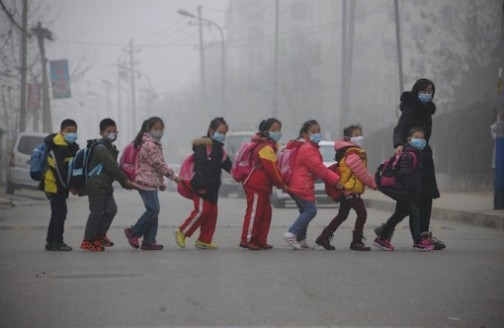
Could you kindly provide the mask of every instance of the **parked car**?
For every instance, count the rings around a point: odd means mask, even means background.
[[[323,160],[326,167],[328,167],[334,163],[335,163],[334,157],[335,157],[334,145],[334,141],[321,141],[319,144],[320,148],[319,149],[322,155]],[[274,187],[272,192],[271,199],[272,205],[276,208],[284,208],[287,201],[293,201],[290,195],[275,187]],[[334,201],[328,197],[325,191],[325,185],[323,181],[318,178],[315,182],[315,195],[317,202],[322,203],[330,203]]]
[[[226,134],[225,148],[227,152],[229,157],[233,160],[234,156],[240,147],[243,142],[249,141],[256,132],[254,131],[231,131]],[[239,198],[244,198],[245,196],[242,185],[234,180],[231,175],[224,171],[223,171],[221,180],[222,182],[219,193],[221,196],[226,197],[232,194],[237,194]]]
[[[14,194],[15,190],[20,188],[37,189],[39,182],[31,179],[30,174],[30,157],[33,150],[42,143],[47,134],[39,133],[24,132],[19,134],[12,151],[10,155],[9,167],[7,176],[6,193],[9,194]]]

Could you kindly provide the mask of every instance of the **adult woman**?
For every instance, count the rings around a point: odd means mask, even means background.
[[[426,239],[439,250],[445,248],[445,244],[433,237],[429,229],[433,199],[439,198],[440,194],[437,186],[433,156],[433,151],[429,144],[432,131],[432,117],[436,110],[436,106],[432,101],[435,94],[435,86],[433,82],[424,78],[422,78],[416,81],[411,91],[404,92],[401,96],[400,101],[400,105],[401,115],[393,133],[393,143],[396,154],[400,154],[403,150],[403,145],[407,142],[408,132],[412,127],[422,127],[425,132],[425,139],[427,144],[422,153],[421,186],[420,199],[417,204],[420,212],[420,225],[422,238]],[[380,229],[376,230],[378,235]]]

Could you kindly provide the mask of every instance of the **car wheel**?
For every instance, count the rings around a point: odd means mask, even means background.
[[[11,182],[7,181],[6,190],[6,194],[10,195],[14,194],[15,190],[15,186]]]

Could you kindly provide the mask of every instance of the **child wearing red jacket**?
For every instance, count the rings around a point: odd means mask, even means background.
[[[363,231],[364,225],[367,219],[367,213],[364,202],[361,197],[365,190],[365,186],[369,187],[376,190],[377,188],[374,178],[369,172],[367,168],[367,156],[362,146],[363,140],[362,129],[360,125],[352,125],[344,128],[344,138],[335,143],[336,157],[341,178],[340,182],[343,187],[343,194],[338,213],[331,221],[316,240],[317,244],[328,250],[335,250],[335,247],[330,244],[330,242],[336,229],[347,219],[351,209],[353,208],[357,215],[352,241],[350,245],[350,249],[360,251],[369,251],[370,247],[366,246],[363,242]]]
[[[299,209],[299,216],[287,232],[283,234],[284,241],[296,250],[313,248],[306,243],[307,229],[310,222],[317,214],[316,200],[314,191],[316,179],[320,179],[328,184],[336,186],[340,179],[338,174],[328,169],[324,164],[318,145],[321,140],[320,126],[317,121],[313,120],[306,121],[300,130],[299,140],[302,144],[297,152],[291,179],[288,185],[291,195]]]
[[[270,118],[261,122],[259,126],[259,132],[253,137],[251,141],[256,144],[252,149],[252,153],[251,157],[254,162],[252,171],[248,177],[244,180],[243,185],[247,200],[247,208],[245,214],[241,238],[240,247],[252,250],[267,250],[273,247],[267,243],[267,239],[271,222],[272,212],[270,197],[273,185],[287,192],[287,187],[284,183],[276,166],[278,143],[282,135],[281,130],[281,122],[275,118]]]

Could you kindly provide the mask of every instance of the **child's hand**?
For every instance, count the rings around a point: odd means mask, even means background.
[[[289,193],[290,191],[290,190],[288,186],[287,185],[283,185],[282,190],[284,191],[282,192]]]
[[[161,185],[159,188],[160,191],[165,191],[166,190],[166,186],[165,185]]]
[[[198,190],[198,194],[203,195],[206,193],[206,190],[202,188]]]
[[[132,190],[134,187],[133,183],[128,179],[127,179],[124,186],[125,189]]]
[[[401,145],[399,145],[395,150],[395,154],[398,155],[402,154],[403,150],[404,147]]]
[[[76,195],[78,192],[78,190],[73,188],[70,188],[70,192],[72,195]]]
[[[181,180],[178,176],[174,176],[173,181],[178,184]]]
[[[344,189],[344,185],[340,182],[338,182],[338,184],[337,182],[335,186],[336,188],[337,189],[342,190]]]

